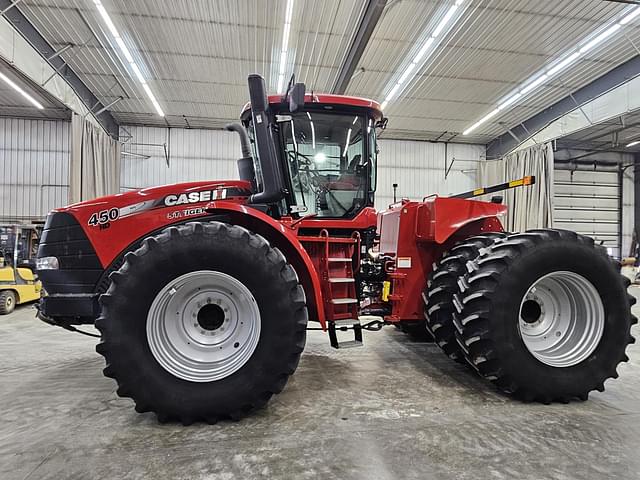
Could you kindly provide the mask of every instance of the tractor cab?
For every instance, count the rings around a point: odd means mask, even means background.
[[[351,219],[364,208],[373,206],[376,183],[377,149],[375,128],[384,126],[382,113],[377,102],[361,98],[335,95],[305,94],[304,84],[291,82],[286,94],[265,97],[262,77],[249,80],[252,102],[246,105],[242,113],[242,123],[249,133],[253,163],[241,176],[253,183],[257,192],[274,192],[265,202],[264,196],[250,203],[277,203],[279,214],[296,217],[312,215],[317,218]]]

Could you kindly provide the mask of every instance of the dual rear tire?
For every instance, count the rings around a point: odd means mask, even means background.
[[[469,238],[454,247],[434,265],[427,282],[427,288],[423,291],[424,311],[425,320],[427,329],[443,352],[452,359],[459,362],[464,362],[463,352],[456,340],[454,326],[452,320],[455,309],[452,296],[458,291],[458,279],[466,273],[466,264],[479,256],[482,250],[505,238],[507,234],[499,233],[488,233]]]
[[[462,358],[482,376],[497,385],[499,389],[527,401],[553,402],[587,398],[590,391],[604,389],[605,379],[617,377],[616,366],[628,360],[625,351],[627,345],[634,342],[629,330],[636,321],[629,308],[636,300],[625,292],[629,281],[620,275],[618,264],[609,257],[603,247],[594,244],[593,239],[572,232],[557,230],[537,230],[520,234],[495,236],[488,240],[469,239],[451,250],[436,266],[425,295],[427,323],[440,335],[438,343],[448,355],[455,359]],[[464,259],[459,259],[460,251],[469,252]],[[483,243],[474,256],[472,249]]]

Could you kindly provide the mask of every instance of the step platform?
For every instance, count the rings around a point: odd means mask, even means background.
[[[336,349],[343,348],[351,348],[363,346],[362,326],[358,319],[347,319],[343,320],[337,320],[328,322],[328,327],[330,342],[331,346]],[[338,341],[338,331],[343,332],[348,332],[350,329],[354,334],[354,339],[346,341]]]

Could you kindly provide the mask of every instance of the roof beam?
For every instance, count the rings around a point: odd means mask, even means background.
[[[65,62],[59,55],[55,55],[56,51],[17,7],[11,8],[17,2],[9,0],[0,0],[0,11],[4,11],[4,17],[16,31],[20,33],[23,37],[51,67],[61,75],[88,109],[95,108],[100,109],[104,106],[71,68]],[[119,129],[117,123],[111,114],[106,110],[94,117],[111,137],[117,138]]]
[[[568,113],[580,108],[586,103],[627,82],[640,74],[640,54],[608,72],[587,85],[569,95],[525,121],[511,129],[512,133],[522,140],[519,144],[509,132],[505,133],[489,142],[487,146],[487,158],[498,158],[513,150],[557,119]]]
[[[335,94],[344,94],[373,32],[383,12],[388,0],[368,0],[363,14],[355,35],[340,67],[338,75],[332,88],[331,92]]]

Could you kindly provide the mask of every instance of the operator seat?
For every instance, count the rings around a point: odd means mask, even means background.
[[[355,173],[356,168],[360,162],[361,158],[361,154],[356,154],[358,155],[354,155],[354,156],[349,163],[347,169],[347,173]]]

